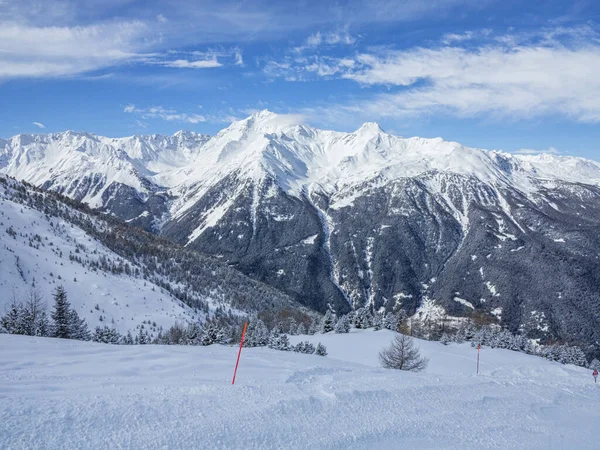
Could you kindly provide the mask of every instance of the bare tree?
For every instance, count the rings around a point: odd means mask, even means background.
[[[401,370],[417,372],[425,369],[429,360],[421,356],[418,349],[414,344],[414,340],[410,337],[402,334],[398,334],[389,348],[382,351],[379,355],[380,361],[383,367]]]
[[[24,316],[25,334],[33,336],[45,336],[48,332],[48,326],[46,312],[46,305],[39,290],[31,288],[27,295],[24,306]]]

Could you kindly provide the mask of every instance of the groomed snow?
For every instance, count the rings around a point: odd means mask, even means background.
[[[119,346],[0,334],[0,448],[94,449],[115,448],[233,449],[250,448],[322,449],[415,448],[595,449],[600,436],[598,405],[600,398],[600,385],[594,385],[590,371],[510,351],[482,348],[480,376],[474,375],[476,351],[467,344],[444,346],[438,343],[417,341],[424,355],[431,359],[425,373],[408,373],[378,368],[377,354],[393,337],[391,332],[369,330],[342,335],[331,334],[296,338],[324,342],[330,354],[325,357],[277,351],[264,348],[244,349],[235,387],[230,383],[237,350],[235,346],[184,347],[174,346]]]

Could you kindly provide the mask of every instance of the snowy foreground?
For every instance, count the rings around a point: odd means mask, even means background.
[[[0,334],[0,448],[171,448],[175,449],[226,448],[356,448],[430,448],[579,449],[596,448],[600,439],[600,384],[594,385],[590,371],[510,351],[482,349],[480,376],[474,375],[476,351],[467,344],[444,346],[438,343],[417,341],[423,354],[431,359],[427,371],[419,374],[379,369],[376,355],[393,337],[392,332],[371,330],[342,335],[319,335],[302,338],[327,345],[328,357],[276,351],[264,348],[244,349],[235,386],[230,385],[237,347],[121,346]]]

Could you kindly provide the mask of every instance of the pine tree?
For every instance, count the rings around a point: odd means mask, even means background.
[[[68,314],[69,324],[69,338],[71,339],[87,341],[91,340],[92,336],[86,323],[85,319],[79,317],[79,316],[75,309],[70,309]]]
[[[319,342],[316,348],[315,353],[320,356],[325,356],[327,355],[327,351],[325,346]]]
[[[388,312],[385,316],[383,322],[383,327],[386,329],[393,331],[397,331],[398,329],[399,319],[397,315],[392,312]]]
[[[150,339],[146,331],[142,328],[140,328],[135,340],[136,344],[143,345],[149,344],[150,343]]]
[[[600,370],[600,361],[597,359],[595,357],[589,365],[589,368],[592,370]]]
[[[336,318],[334,314],[330,308],[326,311],[326,312],[321,322],[320,328],[320,332],[323,333],[327,333],[333,331],[334,329],[335,322]]]
[[[450,337],[445,333],[443,333],[440,339],[440,343],[447,346],[450,341]]]
[[[309,334],[307,331],[306,327],[305,327],[304,323],[300,323],[297,328],[297,335],[304,335]]]
[[[53,337],[68,339],[71,338],[71,329],[70,304],[67,298],[66,292],[62,286],[58,286],[55,291],[54,296],[54,309],[51,315],[53,322]]]
[[[355,328],[360,329],[366,329],[372,326],[372,317],[370,311],[366,308],[362,307],[355,311],[354,320],[354,324]]]
[[[116,329],[108,327],[106,324],[104,327],[97,326],[91,339],[97,342],[109,344],[118,344],[122,341],[122,337]]]
[[[372,324],[375,331],[379,331],[383,328],[384,316],[383,314],[379,312],[375,312],[373,315]]]
[[[279,343],[278,350],[287,351],[291,350],[291,347],[289,339],[287,335],[286,334],[282,334],[279,338]]]
[[[132,345],[134,344],[134,340],[130,330],[129,332],[128,330],[127,335],[125,335],[122,339],[122,343],[125,345]]]
[[[0,320],[0,325],[7,333],[16,334],[25,334],[26,328],[24,325],[24,309],[22,304],[18,301],[14,295],[8,307],[6,313]]]
[[[339,318],[336,324],[335,329],[335,333],[349,333],[351,326],[350,320],[349,320],[347,315],[344,315]]]

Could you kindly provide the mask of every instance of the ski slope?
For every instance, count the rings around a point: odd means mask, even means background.
[[[230,383],[237,350],[236,346],[183,347],[175,346],[119,346],[0,334],[0,448],[95,448],[193,448],[388,449],[393,448],[466,449],[498,448],[509,449],[595,449],[600,437],[598,404],[600,400],[600,385],[594,385],[590,371],[511,351],[482,349],[480,375],[474,375],[476,351],[467,344],[444,346],[438,343],[418,341],[423,354],[431,359],[424,373],[408,373],[378,368],[377,353],[394,337],[390,331],[355,331],[346,335],[319,335],[293,338],[324,342],[330,354],[324,357],[258,348],[244,349],[235,386]]]

